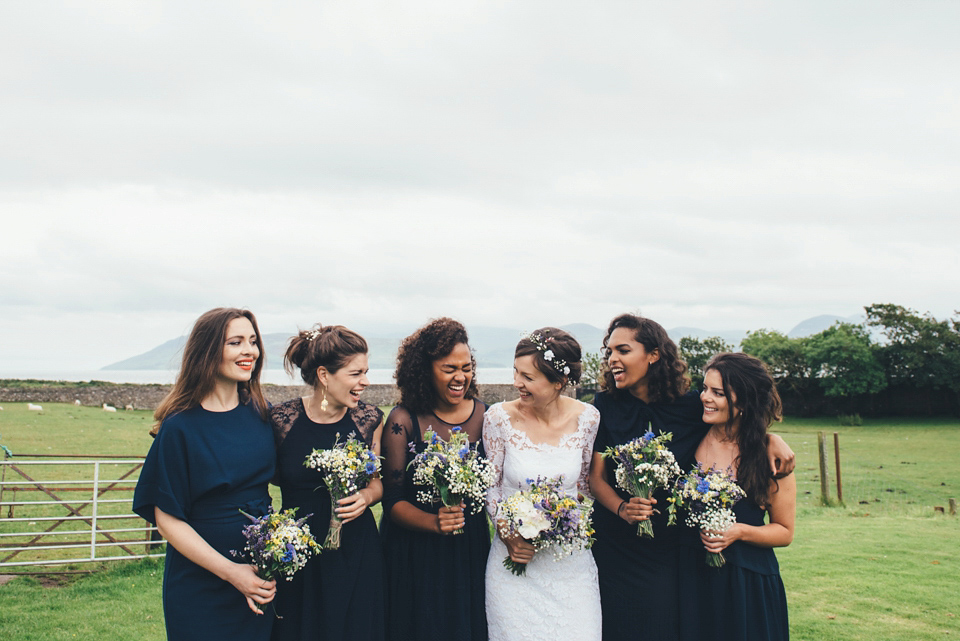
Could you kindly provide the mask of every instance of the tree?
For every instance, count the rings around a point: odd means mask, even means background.
[[[679,347],[680,356],[687,364],[692,386],[695,390],[702,387],[704,374],[703,369],[707,363],[715,354],[732,351],[734,348],[717,335],[703,339],[688,337],[680,338]]]
[[[875,393],[886,387],[886,376],[873,348],[868,330],[860,325],[839,322],[815,335],[808,337],[804,342],[804,352],[808,366],[827,396],[839,397]]]
[[[583,391],[595,391],[599,388],[603,369],[603,365],[604,361],[600,354],[595,352],[588,352],[583,354],[581,362],[581,373],[580,386]]]
[[[867,317],[866,325],[878,328],[888,341],[879,348],[879,357],[886,369],[892,383],[905,384],[920,388],[948,389],[960,394],[960,319],[946,320],[941,321],[928,314],[921,315],[916,311],[893,304],[876,304],[865,307]]]
[[[785,388],[800,393],[807,386],[811,373],[804,350],[805,338],[790,338],[780,332],[762,329],[748,333],[741,343],[741,349],[746,353],[756,357],[766,363],[782,392]]]

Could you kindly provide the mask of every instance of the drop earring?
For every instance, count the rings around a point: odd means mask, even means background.
[[[326,412],[328,406],[328,402],[325,396],[325,389],[322,393],[323,395],[322,400],[320,404],[320,408],[322,412]]]

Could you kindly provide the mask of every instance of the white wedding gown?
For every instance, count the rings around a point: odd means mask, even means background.
[[[561,639],[601,640],[601,613],[596,564],[589,550],[577,551],[556,561],[550,548],[538,552],[527,566],[525,575],[515,576],[502,564],[508,553],[505,544],[495,534],[486,566],[486,607],[489,641]],[[529,486],[527,479],[563,475],[564,491],[575,498],[578,492],[588,496],[588,473],[599,422],[599,413],[592,405],[584,405],[578,421],[577,431],[564,437],[558,445],[535,444],[522,432],[514,429],[502,404],[495,404],[485,413],[483,429],[483,441],[487,456],[494,468],[494,484],[488,492],[487,505],[491,518],[495,518],[497,501]]]

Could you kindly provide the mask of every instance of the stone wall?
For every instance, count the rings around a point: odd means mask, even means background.
[[[82,405],[98,407],[105,403],[121,409],[131,405],[134,409],[153,410],[170,390],[171,385],[145,384],[80,383],[75,385],[56,383],[48,385],[35,385],[27,387],[0,386],[0,402],[73,403],[78,399]],[[399,397],[396,386],[392,384],[373,384],[364,391],[363,400],[369,403],[381,406],[395,405]],[[489,404],[517,398],[517,391],[510,384],[479,384],[481,399]],[[309,388],[302,386],[263,385],[265,395],[271,403],[277,403],[309,393]]]

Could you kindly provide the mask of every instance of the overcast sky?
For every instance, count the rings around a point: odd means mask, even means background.
[[[268,334],[320,322],[368,328],[384,323],[414,327],[437,315],[452,315],[467,324],[524,328],[584,321],[601,327],[620,311],[640,311],[669,327],[786,330],[815,314],[854,315],[870,303],[893,302],[944,318],[960,307],[960,38],[960,2],[490,2],[84,2],[5,2],[0,7],[0,368],[94,368],[140,353],[188,331],[197,315],[220,304],[251,308]]]

